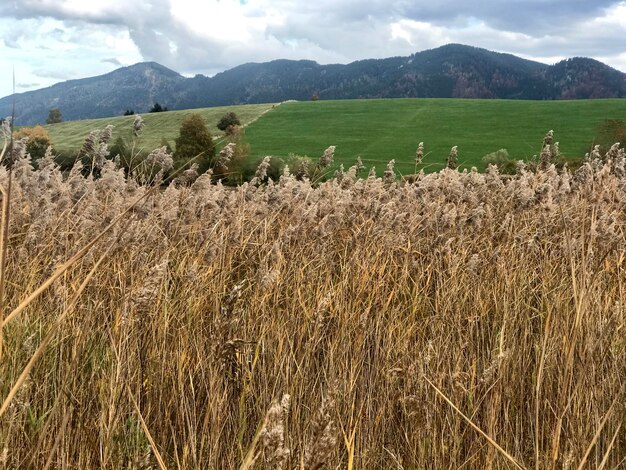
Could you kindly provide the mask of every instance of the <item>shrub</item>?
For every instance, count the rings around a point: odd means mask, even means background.
[[[317,165],[307,156],[303,156],[294,154],[290,154],[287,163],[290,169],[290,173],[299,180],[302,180],[306,178],[310,178],[315,171]]]
[[[248,168],[249,164],[250,145],[246,142],[244,130],[238,126],[232,126],[228,128],[231,131],[226,134],[226,143],[225,148],[229,144],[235,144],[232,148],[233,152],[228,163],[225,168],[216,167],[216,175],[220,176],[220,174],[225,177],[226,183],[230,185],[237,185],[250,180],[254,173],[253,169],[250,173]]]
[[[34,160],[38,160],[44,156],[48,147],[53,145],[52,144],[50,137],[46,129],[39,125],[31,128],[23,128],[14,133],[14,139],[16,140],[27,137],[28,141],[26,146],[26,150]]]
[[[238,116],[233,112],[229,112],[221,117],[216,126],[220,130],[226,132],[228,128],[235,126],[240,126],[241,122]]]
[[[167,107],[162,107],[157,101],[149,111],[151,113],[165,112],[169,110],[168,109]]]
[[[494,165],[498,168],[499,172],[503,174],[516,174],[516,169],[517,161],[509,156],[508,150],[503,148],[496,151],[488,154],[481,159],[485,166]]]
[[[608,119],[603,121],[598,125],[597,132],[597,136],[594,143],[600,145],[600,151],[603,153],[607,152],[614,143],[619,142],[623,145],[626,145],[626,124],[623,120],[615,119]]]
[[[53,108],[49,110],[49,114],[47,119],[46,120],[46,124],[52,124],[59,123],[63,121],[61,111],[57,108]]]
[[[162,138],[159,145],[161,147],[165,147],[166,151],[170,154],[173,154],[173,151],[171,146],[168,140],[164,137],[162,137]]]
[[[112,159],[119,155],[123,162],[130,157],[130,153],[127,144],[121,136],[118,136],[114,141],[112,145],[109,150],[109,157]]]
[[[211,134],[202,118],[199,114],[193,113],[186,117],[182,122],[179,133],[179,137],[175,140],[176,144],[176,148],[174,154],[175,163],[178,168],[188,160],[199,156],[196,162],[199,166],[200,173],[207,171],[210,167],[215,155],[215,145]]]

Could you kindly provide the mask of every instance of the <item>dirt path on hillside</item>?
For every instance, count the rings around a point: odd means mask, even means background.
[[[244,124],[240,127],[244,129],[255,122],[269,112],[274,110],[279,106],[284,103],[292,101],[292,102],[296,100],[286,100],[288,101],[283,101],[275,104],[270,108],[267,109],[260,114],[256,117],[247,123]],[[217,136],[213,138],[216,144],[220,144],[225,139],[225,135],[220,135],[222,136]]]

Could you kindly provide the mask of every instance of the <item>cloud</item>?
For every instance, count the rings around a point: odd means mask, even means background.
[[[451,42],[462,43],[548,61],[573,56],[588,56],[607,61],[611,65],[626,70],[622,44],[626,33],[626,1],[600,0],[484,0],[478,3],[459,0],[272,0],[136,0],[132,2],[105,0],[17,0],[0,3],[0,28],[3,42],[11,57],[24,63],[39,63],[29,68],[68,70],[67,77],[93,75],[143,60],[153,60],[187,75],[198,73],[212,74],[246,62],[260,62],[279,58],[310,59],[323,63],[344,63],[360,59],[405,55]],[[11,58],[2,57],[0,67]],[[55,51],[54,55],[44,51],[46,47]],[[33,57],[20,60],[20,55]]]
[[[39,82],[33,82],[27,83],[29,82],[25,83],[16,83],[16,88],[19,89],[30,89],[37,88],[41,86],[41,83]]]
[[[51,18],[61,20],[81,20],[89,23],[117,25],[126,25],[131,15],[143,15],[150,14],[151,5],[157,2],[151,2],[138,0],[134,2],[113,2],[105,0],[91,0],[87,1],[73,0],[19,0],[21,1],[6,2],[0,5],[0,15],[17,19],[40,18]]]
[[[105,59],[102,59],[101,62],[104,63],[109,63],[119,67],[123,66],[123,65],[118,59],[114,58],[109,58]]]
[[[73,78],[74,73],[72,71],[55,69],[36,69],[32,70],[32,74],[40,78],[47,79],[53,79],[57,81]]]

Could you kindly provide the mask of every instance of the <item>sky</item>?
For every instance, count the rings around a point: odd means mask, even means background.
[[[61,81],[98,75],[142,61],[155,61],[189,77],[199,73],[210,76],[246,62],[262,62],[281,58],[314,60],[320,63],[348,63],[359,59],[403,56],[449,43],[460,43],[508,53],[550,64],[575,56],[592,57],[626,73],[626,1],[594,0],[210,0],[0,0],[0,97],[12,94],[13,69],[17,92],[41,88]]]

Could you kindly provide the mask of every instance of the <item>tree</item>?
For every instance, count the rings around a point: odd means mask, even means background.
[[[240,120],[237,115],[233,112],[229,112],[222,116],[216,127],[222,131],[227,131],[228,128],[234,126],[240,126],[241,124]]]
[[[28,128],[23,128],[14,133],[14,139],[16,140],[27,137],[28,141],[26,146],[26,150],[31,156],[33,160],[37,160],[45,155],[47,148],[52,145],[50,137],[46,129],[39,125],[34,126],[36,127]]]
[[[617,119],[607,119],[598,124],[598,134],[595,140],[595,143],[601,145],[601,153],[606,153],[611,146],[616,142],[620,142],[622,146],[626,146],[626,124],[624,121]]]
[[[162,137],[160,142],[159,147],[165,147],[168,154],[173,154],[173,151],[169,142],[165,137]]]
[[[149,112],[151,113],[155,113],[168,111],[168,108],[166,107],[162,107],[157,101],[150,110]]]
[[[175,139],[176,149],[174,153],[174,158],[177,166],[181,165],[191,158],[201,155],[196,161],[199,166],[199,172],[204,172],[209,169],[215,154],[215,145],[212,137],[204,121],[200,115],[193,113],[186,117],[182,123],[179,132],[179,137]]]
[[[130,109],[128,109],[124,112],[124,116],[134,115],[135,114],[134,110]]]
[[[243,183],[244,179],[248,177],[248,179],[252,178],[256,169],[257,164],[252,168],[250,168],[249,156],[250,152],[250,145],[246,142],[244,129],[235,125],[229,127],[230,132],[227,132],[225,139],[226,143],[225,147],[229,144],[234,144],[232,148],[233,151],[226,166],[220,165],[220,153],[216,158],[217,161],[215,166],[216,173],[219,177],[221,171],[228,185],[235,185]],[[273,165],[275,159],[271,159]],[[277,181],[278,177],[273,180]]]
[[[112,159],[119,155],[122,161],[125,162],[130,157],[130,153],[127,146],[125,140],[120,136],[118,136],[113,143],[113,144],[109,149],[109,158]]]
[[[61,111],[57,108],[53,108],[49,110],[49,114],[47,119],[46,120],[46,124],[52,124],[59,123],[63,121]]]

